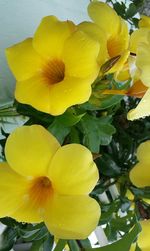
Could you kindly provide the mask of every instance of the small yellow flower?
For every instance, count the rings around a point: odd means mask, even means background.
[[[140,222],[142,229],[141,233],[140,233],[137,241],[138,245],[141,249],[143,251],[149,251],[150,249],[149,235],[150,233],[150,220],[145,220]]]
[[[99,71],[97,60],[97,58],[99,51],[99,43],[92,39],[82,31],[77,30],[77,27],[70,21],[61,22],[55,16],[48,16],[43,19],[35,33],[33,38],[29,38],[7,49],[6,53],[8,64],[16,79],[17,80],[15,93],[15,97],[19,102],[28,104],[41,111],[55,115],[61,114],[69,107],[73,105],[83,103],[88,100],[91,94],[91,85],[97,76]]]
[[[6,144],[5,151],[7,162],[0,164],[0,217],[10,216],[21,222],[35,223],[44,221],[50,232],[58,238],[65,239],[85,239],[95,228],[98,222],[100,215],[100,208],[97,202],[88,195],[91,192],[99,178],[98,170],[93,160],[91,152],[85,147],[79,144],[74,144],[66,145],[61,147],[55,137],[41,126],[37,125],[31,126],[23,126],[15,130],[8,138]]]
[[[105,3],[98,1],[94,1],[89,4],[88,8],[88,12],[90,17],[94,23],[87,22],[83,22],[83,23],[79,25],[80,29],[87,32],[90,35],[98,40],[100,44],[100,47],[99,60],[101,63],[109,59],[118,59],[114,65],[114,67],[111,67],[107,73],[112,73],[117,71],[121,69],[128,58],[129,52],[127,51],[129,43],[129,36],[128,27],[125,21],[120,17],[117,14],[110,6]],[[98,28],[99,26],[99,30],[98,32]]]
[[[137,150],[137,157],[139,161],[139,163],[137,163],[131,171],[130,174],[130,178],[133,184],[137,186],[137,187],[141,187],[150,186],[150,153],[150,141],[147,141],[141,144],[140,145]]]
[[[142,230],[139,235],[137,242],[139,247],[141,251],[149,251],[150,249],[149,235],[150,231],[150,220],[143,220],[145,221],[140,221],[140,222],[142,229]],[[136,242],[134,245],[133,243],[130,249],[130,251],[136,251]]]

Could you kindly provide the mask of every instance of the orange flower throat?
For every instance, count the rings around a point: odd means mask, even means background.
[[[50,199],[53,194],[53,190],[51,182],[48,177],[44,176],[34,179],[31,183],[31,187],[29,193],[31,201],[35,203],[38,206],[44,206],[48,199]]]
[[[54,60],[49,61],[45,64],[43,68],[42,75],[46,81],[47,82],[50,84],[56,84],[60,82],[64,79],[65,75],[65,63],[64,65],[63,61],[56,59],[52,59]]]

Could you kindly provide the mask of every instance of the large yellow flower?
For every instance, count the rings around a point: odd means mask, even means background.
[[[44,221],[50,232],[58,238],[67,239],[84,239],[94,230],[98,222],[100,215],[100,208],[97,202],[88,196],[96,184],[99,177],[97,167],[93,161],[91,152],[85,147],[79,144],[74,144],[66,145],[61,147],[55,137],[41,126],[37,125],[31,126],[23,126],[15,130],[8,138],[6,144],[5,151],[7,162],[0,164],[0,217],[10,216],[21,222],[35,223]]]
[[[102,59],[108,60],[112,59],[111,60],[108,64],[108,68],[104,69],[104,73],[106,71],[110,73],[118,71],[122,68],[128,57],[129,53],[127,49],[128,49],[129,41],[129,34],[127,25],[123,19],[117,15],[117,14],[110,6],[105,3],[98,1],[94,1],[89,4],[88,8],[88,12],[90,17],[94,23],[86,22],[84,22],[79,25],[80,29],[86,32],[93,37],[97,39],[100,43],[100,48],[99,59],[100,63],[104,63]],[[102,58],[102,54],[104,55]],[[98,30],[99,27],[99,32]]]
[[[140,233],[137,241],[138,245],[141,250],[142,251],[149,251],[150,249],[149,235],[150,233],[150,220],[143,220],[145,221],[140,221],[141,227],[142,227],[142,231]],[[130,251],[136,251],[136,244],[133,244],[130,249]]]
[[[6,52],[8,63],[17,81],[15,93],[15,97],[19,102],[28,104],[41,111],[55,115],[61,114],[69,107],[73,105],[83,103],[89,99],[91,92],[91,85],[97,76],[99,69],[97,61],[97,57],[99,52],[99,43],[92,39],[86,34],[80,30],[77,30],[76,26],[70,21],[61,22],[55,16],[49,16],[44,18],[35,33],[34,38],[29,38],[7,49]]]
[[[133,32],[131,36],[130,47],[130,51],[135,54],[135,70],[133,74],[133,78],[136,82],[140,80],[145,87],[147,87],[145,94],[140,102],[136,108],[128,112],[128,118],[129,120],[133,120],[141,118],[150,115],[150,27],[147,26],[148,20],[147,22],[142,18],[140,22],[140,26],[142,26],[141,28]],[[150,18],[148,17],[147,16],[146,20],[148,19],[150,23]]]
[[[137,150],[137,157],[139,161],[139,163],[137,163],[131,171],[130,174],[130,178],[133,184],[137,186],[137,187],[141,187],[150,186],[150,151],[150,141],[147,141],[141,144],[140,145]]]

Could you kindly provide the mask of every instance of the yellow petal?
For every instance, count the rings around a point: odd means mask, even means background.
[[[75,25],[70,21],[59,21],[56,17],[52,16],[48,16],[43,18],[38,28],[35,33],[33,40],[33,45],[37,52],[41,55],[49,59],[50,58],[58,58],[61,56],[65,40],[68,38],[75,29]]]
[[[114,36],[117,34],[119,29],[120,29],[120,18],[117,14],[110,6],[105,3],[101,2],[91,2],[88,7],[88,12],[90,17],[95,23],[99,25],[99,26],[107,35],[107,37]]]
[[[78,25],[78,29],[81,30],[87,34],[95,40],[99,42],[100,46],[100,52],[99,50],[98,61],[100,67],[105,61],[109,59],[109,57],[107,49],[107,39],[104,32],[101,30],[99,26],[91,22],[83,22]]]
[[[129,49],[131,52],[136,54],[137,53],[137,49],[140,43],[142,42],[147,43],[148,35],[150,31],[148,30],[150,29],[144,28],[140,28],[142,29],[135,30],[131,35],[130,40],[130,44]]]
[[[91,152],[85,147],[81,145],[77,144],[70,144],[64,146],[59,149],[53,158],[49,168],[49,176],[51,181],[52,181],[54,189],[55,190],[60,194],[75,194],[73,195],[82,194],[86,194],[90,193],[96,184],[98,180],[99,175],[98,174],[98,170],[93,160]]]
[[[142,251],[149,251],[150,249],[149,235],[150,231],[150,220],[143,220],[145,221],[141,221],[140,223],[142,227],[142,230],[140,234],[139,233],[138,244]]]
[[[129,41],[129,34],[128,27],[126,22],[120,18],[120,29],[116,35],[115,36],[111,36],[108,40],[107,43],[107,47],[109,55],[111,58],[122,54],[124,51],[128,49]]]
[[[148,140],[140,144],[137,150],[137,157],[140,162],[144,162],[143,163],[148,165],[149,163],[150,165],[150,153],[149,155],[150,151],[150,140]]]
[[[76,104],[80,104],[86,102],[89,98],[91,94],[91,78],[87,79],[88,78],[84,79],[72,77],[65,78],[63,81],[56,84],[50,85],[44,82],[40,75],[37,75],[32,78],[22,82],[18,82],[16,87],[15,96],[18,101],[22,103],[28,104],[32,106],[38,110],[54,115],[59,115],[61,114],[69,107]]]
[[[42,210],[39,209],[41,208],[37,208],[37,204],[36,206],[28,197],[28,194],[25,194],[24,196],[24,200],[22,204],[22,206],[21,204],[18,210],[17,210],[9,216],[20,222],[33,223],[39,223],[43,221],[42,214]]]
[[[99,71],[99,67],[97,61],[98,56],[99,52],[99,45],[98,41],[96,41],[88,36],[88,35],[81,31],[76,31],[78,32],[75,32],[66,40],[63,51],[63,60],[65,64],[65,76],[68,77],[87,78],[91,78],[91,85],[93,80],[94,81],[97,76]]]
[[[140,78],[144,85],[147,85],[145,86],[150,87],[150,70],[149,72],[150,64],[150,48],[149,50],[150,46],[150,33],[149,31],[148,42],[146,43],[140,43],[140,45],[138,47],[137,51],[136,66],[139,68],[140,72]]]
[[[130,174],[130,178],[132,182],[135,186],[140,187],[150,186],[150,165],[145,163],[138,163],[138,165],[137,163],[131,171]]]
[[[148,89],[143,97],[140,102],[135,109],[130,110],[127,115],[127,119],[129,120],[133,120],[145,117],[150,115],[150,88],[148,88]]]
[[[150,29],[150,17],[148,16],[142,15],[140,21],[139,20],[139,25],[140,29],[141,27],[145,27]]]
[[[93,199],[87,196],[55,196],[53,203],[49,205],[46,210],[44,220],[51,234],[55,235],[57,237],[55,238],[66,239],[83,239],[87,238],[92,231],[96,228],[100,215],[100,208],[97,202]]]
[[[32,76],[41,69],[43,61],[43,60],[33,48],[32,44],[32,40],[33,39],[29,38],[7,49],[6,50],[6,55],[8,63],[8,64],[16,79],[20,81],[24,80],[31,77]]]
[[[13,170],[22,175],[29,176],[39,176],[46,175],[48,165],[51,159],[60,146],[58,142],[55,137],[46,130],[46,129],[41,126],[37,125],[33,125],[31,126],[23,126],[14,130],[7,140],[5,150],[6,158],[9,164]]]
[[[9,216],[19,208],[23,202],[24,198],[24,195],[26,191],[26,189],[28,185],[28,181],[24,178],[16,173],[11,169],[7,163],[0,163],[0,218],[3,217]]]

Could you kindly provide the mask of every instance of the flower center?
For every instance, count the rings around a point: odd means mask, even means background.
[[[46,81],[50,84],[56,84],[60,82],[64,79],[65,75],[65,63],[64,65],[63,61],[56,59],[52,59],[54,60],[49,61],[45,64],[43,68],[42,75]]]
[[[47,201],[53,194],[53,190],[51,182],[48,177],[44,176],[34,179],[31,183],[31,186],[29,191],[29,195],[32,202],[38,206],[44,206]]]

